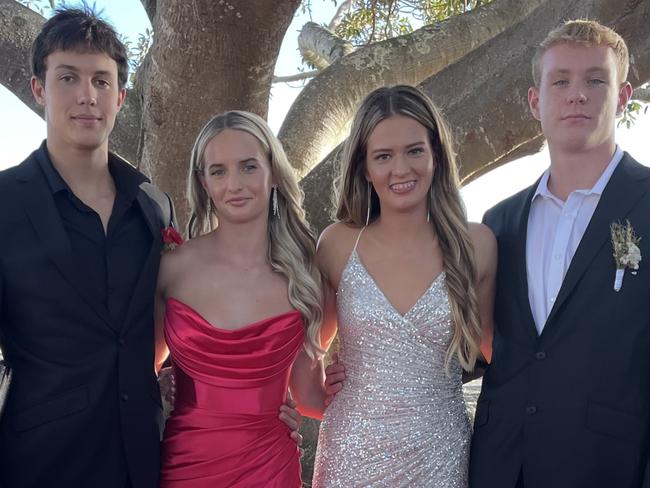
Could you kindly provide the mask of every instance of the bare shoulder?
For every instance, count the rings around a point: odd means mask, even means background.
[[[497,253],[497,244],[496,239],[491,229],[484,224],[471,222],[468,225],[468,229],[474,248],[476,262],[480,274],[483,275],[493,269],[496,269]]]
[[[362,229],[338,222],[327,227],[320,235],[317,248],[317,261],[321,270],[326,276],[333,288],[337,287],[340,276],[352,250],[358,236]]]
[[[202,244],[201,241],[203,236],[186,241],[181,245],[172,250],[164,251],[161,257],[159,273],[159,282],[172,281],[178,279],[180,273],[189,268],[198,251]]]

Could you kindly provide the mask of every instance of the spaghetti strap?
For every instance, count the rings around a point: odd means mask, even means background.
[[[364,226],[359,233],[356,240],[355,244],[353,248],[353,252],[356,251],[358,244],[359,241],[362,234],[366,228],[366,226]]]

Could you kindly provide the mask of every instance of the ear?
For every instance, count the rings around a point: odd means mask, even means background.
[[[126,90],[125,88],[121,88],[118,94],[118,99],[117,103],[118,111],[120,110],[124,102],[126,95]]]
[[[37,103],[42,106],[45,106],[46,102],[45,95],[45,89],[42,82],[36,76],[32,76],[30,81],[32,93]]]
[[[539,89],[535,86],[528,88],[528,101],[531,112],[534,118],[539,121],[540,120],[539,107]]]
[[[633,93],[633,88],[629,82],[625,82],[621,85],[618,96],[617,111],[617,116],[622,114]]]

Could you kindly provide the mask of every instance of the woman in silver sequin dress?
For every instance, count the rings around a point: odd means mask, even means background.
[[[323,326],[323,339],[330,342],[338,328],[339,360],[345,367],[345,384],[329,406],[321,426],[313,483],[314,488],[355,487],[403,487],[466,488],[471,430],[462,393],[462,370],[472,370],[481,351],[489,360],[496,261],[496,242],[490,230],[481,224],[467,224],[458,189],[458,179],[449,134],[444,121],[429,99],[415,87],[400,86],[378,89],[364,100],[355,118],[342,157],[338,192],[337,221],[322,234],[317,258],[330,287],[330,308]]]

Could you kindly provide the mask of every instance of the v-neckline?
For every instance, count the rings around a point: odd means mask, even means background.
[[[431,290],[445,274],[444,268],[440,273],[437,274],[429,285],[417,299],[411,307],[403,314],[396,308],[386,295],[360,258],[355,247],[352,254],[365,273],[369,278],[382,299],[385,301],[389,308],[403,320],[408,320],[408,317],[411,313],[430,292]]]

